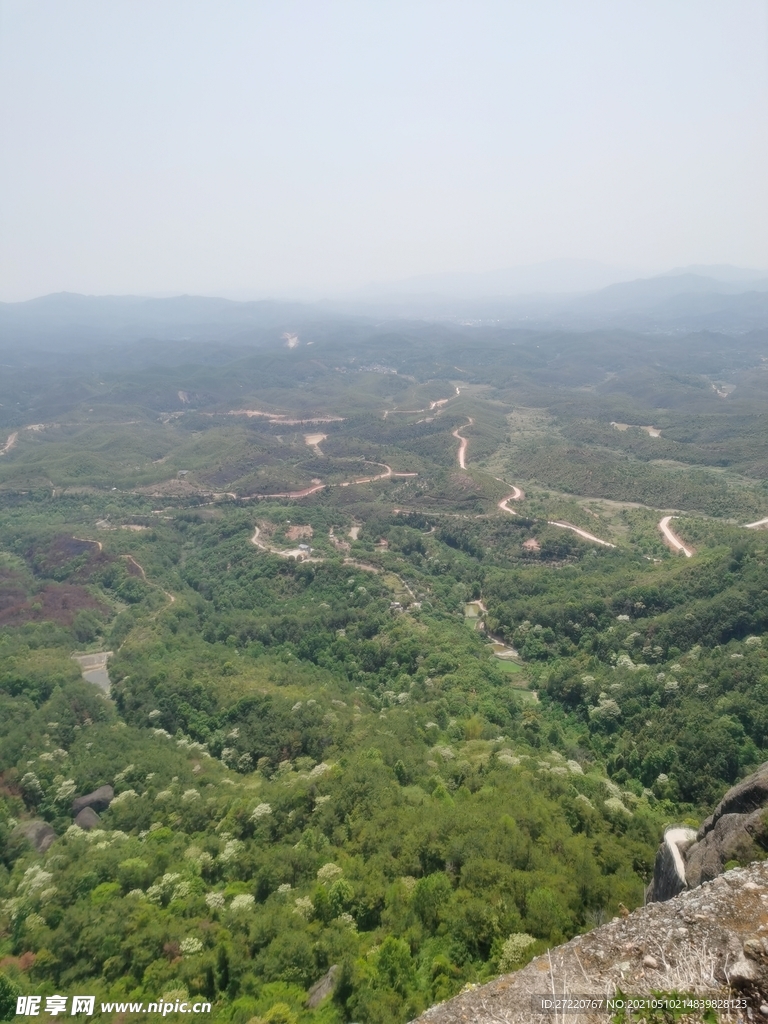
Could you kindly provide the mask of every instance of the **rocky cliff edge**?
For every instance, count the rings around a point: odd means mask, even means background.
[[[737,1010],[727,1019],[760,1022],[768,1021],[768,861],[730,871],[666,901],[649,904],[556,948],[530,962],[525,968],[462,994],[429,1010],[418,1019],[418,1024],[578,1024],[603,1024],[611,1019],[608,1012],[541,1014],[533,1010],[532,997],[539,995],[569,995],[614,996],[618,990],[630,995],[649,995],[655,991],[689,992],[708,997],[728,997],[729,993],[748,1001],[748,1010]],[[694,1015],[685,1020],[702,1020]]]

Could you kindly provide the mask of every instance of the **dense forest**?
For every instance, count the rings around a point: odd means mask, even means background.
[[[137,346],[131,361],[115,349],[10,363],[0,386],[0,808],[0,1019],[14,1012],[16,994],[92,993],[97,1005],[192,999],[210,1002],[213,1019],[238,1024],[401,1024],[431,1005],[642,903],[665,824],[699,823],[726,788],[768,757],[768,546],[764,531],[744,525],[767,516],[764,336],[655,339],[413,325],[345,326],[308,325],[290,351],[275,330],[248,344]],[[73,801],[106,785],[113,791],[86,827],[74,824]],[[690,558],[668,546],[658,527],[665,513]],[[100,678],[83,661],[103,654]]]

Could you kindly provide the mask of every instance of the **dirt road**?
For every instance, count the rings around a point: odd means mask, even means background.
[[[4,454],[12,449],[16,443],[18,436],[18,432],[12,432],[8,437],[6,441],[0,448],[0,455]]]
[[[270,546],[259,540],[260,534],[260,528],[255,526],[255,531],[251,538],[251,543],[258,548],[285,558],[293,558],[306,562],[321,562],[325,560],[320,557],[311,557],[308,551],[305,551],[300,548],[288,549],[281,549]]]
[[[258,494],[247,496],[249,497],[262,499],[275,498],[289,498],[293,499],[306,497],[325,488],[326,484],[320,484],[298,491],[267,494]]]
[[[662,518],[658,525],[658,527],[664,537],[666,544],[673,550],[682,552],[687,557],[691,557],[694,553],[693,549],[686,547],[682,540],[671,530],[669,524],[672,519],[678,517],[669,515]]]
[[[138,570],[144,582],[149,586],[160,590],[168,599],[171,604],[175,603],[176,597],[170,592],[165,590],[157,584],[152,583],[148,578],[144,569],[131,554],[126,554],[121,556],[124,559]]]
[[[391,410],[385,409],[383,418],[386,419],[390,413],[407,415],[424,413],[425,412],[436,412],[437,415],[442,411],[442,407],[460,395],[460,390],[457,385],[455,388],[455,395],[442,399],[430,401],[428,408],[416,409],[409,410],[403,409],[393,409]]]
[[[288,550],[272,547],[260,540],[260,527],[255,527],[251,540],[252,544],[261,550],[286,558],[295,558],[304,562],[320,563],[327,560],[321,556],[312,556],[298,548]],[[359,561],[352,557],[348,556],[343,559],[343,565],[376,574],[386,573],[397,580],[414,601],[415,595],[412,589],[402,577],[388,568],[384,568]],[[331,539],[336,543],[336,539],[331,531]],[[353,527],[350,536],[352,535],[352,531],[357,531],[360,527]],[[350,545],[344,545],[348,550]]]
[[[749,529],[753,529],[768,525],[768,517],[760,520],[753,523],[745,524],[745,528]]]
[[[616,548],[615,544],[606,541],[595,536],[584,530],[566,522],[552,521],[547,521],[548,525],[552,525],[561,528],[569,530],[589,541],[611,548]]]
[[[551,525],[574,532],[582,538],[594,543],[614,549],[616,545],[597,537],[590,533],[567,522],[551,521],[546,521]],[[524,496],[522,490],[514,485],[509,485],[513,487],[513,493],[509,495],[498,503],[498,506],[501,510],[513,515],[519,514],[509,507],[508,502],[521,500]]]
[[[460,446],[457,454],[459,466],[462,470],[466,470],[465,458],[468,440],[459,433],[459,428],[455,429],[451,434],[460,441]],[[460,429],[464,429],[473,424],[473,419],[470,417],[465,425]]]
[[[498,507],[502,510],[513,515],[519,514],[509,507],[508,502],[511,501],[518,501],[524,499],[524,494],[522,490],[514,485],[509,485],[513,488],[512,493],[503,499],[498,503]]]

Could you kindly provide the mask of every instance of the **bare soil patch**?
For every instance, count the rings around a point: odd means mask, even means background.
[[[286,539],[293,541],[312,538],[313,534],[313,528],[309,525],[293,525],[285,532]]]

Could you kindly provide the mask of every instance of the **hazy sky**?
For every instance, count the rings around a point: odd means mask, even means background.
[[[768,267],[768,4],[754,0],[376,0],[108,1],[0,0],[0,299],[16,300],[53,291],[166,293],[170,292],[280,294],[328,290],[423,273],[488,270],[562,257],[586,258],[655,270],[688,263],[728,263]]]

